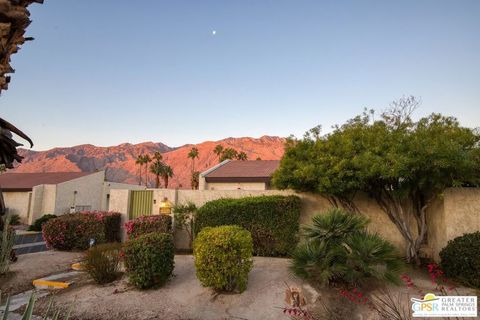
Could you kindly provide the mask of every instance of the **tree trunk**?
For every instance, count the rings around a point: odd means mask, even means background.
[[[142,184],[142,165],[139,165],[139,186],[143,185]]]
[[[156,175],[156,188],[158,189],[160,185],[160,177],[157,173]]]
[[[165,175],[164,178],[164,183],[166,190],[168,187],[169,179],[168,175]]]
[[[145,185],[148,189],[148,163],[146,163],[145,166]]]
[[[425,231],[418,233],[416,238],[413,237],[409,225],[408,227],[405,212],[400,201],[387,191],[385,191],[380,194],[375,194],[374,197],[377,203],[388,216],[395,225],[406,242],[406,252],[405,252],[407,263],[413,263],[420,264],[419,250],[425,236],[426,228],[426,223],[421,226],[421,230]]]

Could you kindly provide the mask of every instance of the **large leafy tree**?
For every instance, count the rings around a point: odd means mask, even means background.
[[[442,193],[445,188],[463,186],[478,186],[480,182],[480,136],[476,130],[462,127],[455,118],[434,114],[414,122],[411,116],[418,104],[414,97],[408,97],[393,103],[390,109],[382,113],[376,120],[373,111],[363,113],[341,126],[335,127],[332,133],[321,135],[319,127],[312,129],[301,139],[290,138],[287,142],[285,154],[278,169],[273,176],[273,182],[277,187],[319,193],[327,197],[333,206],[342,206],[352,211],[359,211],[353,200],[358,191],[366,193],[374,199],[395,225],[406,242],[406,257],[408,261],[419,263],[419,251],[427,236],[426,211],[434,199]],[[416,226],[411,229],[409,221],[415,221]]]

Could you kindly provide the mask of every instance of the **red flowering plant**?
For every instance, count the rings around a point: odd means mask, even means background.
[[[410,312],[409,308],[410,294],[407,293],[407,297],[406,301],[401,293],[394,294],[386,288],[379,291],[379,292],[368,297],[357,288],[353,288],[352,290],[339,290],[339,295],[353,303],[360,305],[367,305],[371,311],[372,310],[378,314],[381,318],[402,320],[406,319],[410,319]],[[427,270],[435,288],[427,291],[430,292],[437,292],[443,295],[449,295],[449,292],[454,291],[458,294],[456,288],[444,275],[444,273],[436,263],[431,263],[427,265]],[[414,290],[416,295],[422,297],[426,294],[421,288],[417,286],[408,274],[403,274],[400,278],[409,289]]]
[[[107,211],[84,211],[80,213],[94,217],[97,220],[103,222],[104,228],[105,238],[106,242],[121,242],[121,214],[117,212]]]
[[[171,216],[167,215],[154,215],[152,216],[142,216],[135,219],[129,221],[125,223],[125,228],[129,239],[136,238],[141,235],[154,232],[167,233],[172,233],[172,220]]]
[[[93,215],[77,214],[66,214],[54,219],[52,219],[43,224],[42,231],[43,237],[47,245],[47,247],[60,250],[84,250],[89,248],[92,239],[97,243],[105,243],[104,223]]]

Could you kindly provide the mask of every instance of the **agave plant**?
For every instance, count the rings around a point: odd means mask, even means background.
[[[399,276],[402,269],[403,263],[393,245],[376,234],[371,234],[366,231],[368,219],[360,215],[351,213],[338,208],[334,208],[321,215],[317,215],[312,219],[313,225],[303,227],[305,238],[297,247],[293,254],[291,269],[296,275],[321,285],[327,284],[342,283],[357,285],[373,279],[398,284],[400,280]]]
[[[53,312],[53,297],[50,301],[46,311],[42,319],[45,320],[49,319],[54,320],[58,320],[63,319],[64,320],[68,320],[70,317],[72,307],[71,305],[62,319],[61,317],[61,310],[59,309]],[[30,297],[26,308],[22,316],[21,320],[28,320],[33,319],[33,312],[34,306],[36,301],[35,292],[33,292]],[[7,320],[10,313],[9,309],[10,303],[10,297],[7,297],[6,303],[5,305],[5,309],[3,313],[2,320]],[[53,315],[50,317],[50,313]]]

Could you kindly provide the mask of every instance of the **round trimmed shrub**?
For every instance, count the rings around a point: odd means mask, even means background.
[[[28,231],[42,231],[42,225],[48,221],[52,219],[57,218],[57,216],[53,214],[46,214],[35,220],[33,224],[28,227]]]
[[[101,284],[109,283],[117,279],[121,273],[120,272],[120,262],[121,258],[120,255],[122,247],[121,243],[107,243],[94,246],[86,251],[83,263],[83,265],[88,273],[96,283]]]
[[[441,263],[441,267],[447,277],[452,277],[467,285],[480,288],[480,232],[473,233],[465,234],[464,235],[449,241],[446,247],[442,249],[440,253]]]
[[[131,283],[139,289],[144,289],[163,285],[172,275],[174,268],[174,244],[172,234],[155,232],[139,236],[126,242],[124,249],[125,266]]]
[[[242,292],[246,289],[248,280],[248,275],[253,265],[252,257],[253,253],[253,242],[250,232],[238,226],[220,226],[218,227],[206,227],[198,234],[194,242],[193,250],[195,261],[196,274],[203,286],[212,288],[217,291],[224,291],[231,292],[233,291]]]
[[[85,250],[89,248],[90,244],[90,239],[94,239],[96,244],[100,244],[105,242],[104,224],[102,220],[97,219],[95,216],[78,213],[74,214],[66,214],[54,219],[52,219],[43,224],[42,229],[43,237],[47,245],[47,247],[59,250]]]
[[[142,216],[135,219],[129,221],[125,223],[125,227],[127,234],[128,238],[135,238],[141,235],[150,233],[154,232],[161,233],[168,233],[172,232],[172,219],[170,215],[153,215],[151,216]]]

